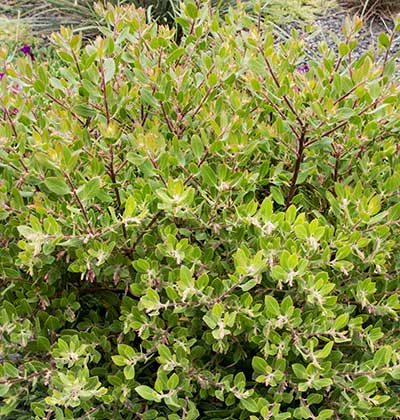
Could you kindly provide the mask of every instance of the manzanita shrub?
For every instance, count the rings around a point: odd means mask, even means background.
[[[312,58],[297,31],[287,42],[277,44],[267,23],[250,17],[238,7],[219,20],[217,14],[188,1],[177,19],[184,33],[178,45],[172,28],[146,23],[145,12],[131,7],[111,7],[103,11],[109,29],[91,44],[82,47],[80,38],[64,28],[54,39],[62,65],[55,70],[27,56],[6,64],[1,82],[0,175],[0,260],[1,290],[0,323],[0,417],[4,419],[317,419],[392,419],[400,417],[399,289],[400,93],[396,61],[389,50],[395,35],[380,34],[378,49],[353,60],[359,21],[347,22],[336,52],[321,43],[318,57]]]

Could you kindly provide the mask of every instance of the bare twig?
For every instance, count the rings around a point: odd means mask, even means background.
[[[49,369],[46,369],[39,371],[31,374],[26,377],[20,377],[6,380],[2,380],[0,381],[0,385],[8,384],[10,385],[22,382],[28,381],[35,378],[45,375],[48,371],[49,373]]]

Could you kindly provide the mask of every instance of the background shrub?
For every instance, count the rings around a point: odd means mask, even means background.
[[[0,12],[6,13],[8,17],[12,17],[16,20],[32,27],[37,34],[46,34],[58,30],[61,25],[74,27],[75,31],[83,33],[86,38],[92,38],[99,33],[99,26],[103,25],[103,19],[95,10],[96,3],[123,4],[131,4],[145,9],[148,21],[155,20],[163,24],[176,25],[175,17],[180,13],[181,2],[177,0],[110,0],[106,1],[80,0],[5,0],[0,6]],[[312,20],[315,15],[320,14],[336,4],[335,0],[243,0],[240,4],[246,5],[248,13],[253,10],[252,5],[256,5],[257,10],[256,15],[266,17],[270,20],[280,24],[299,19],[306,21]],[[238,0],[211,0],[206,2],[196,1],[199,5],[206,3],[223,15],[231,7],[236,7]],[[175,37],[180,38],[180,30]]]
[[[368,18],[372,17],[377,15],[383,17],[390,17],[391,14],[400,13],[400,3],[396,0],[338,0],[338,4],[354,12],[359,13],[364,16]]]
[[[241,9],[229,12],[222,23],[217,15],[188,1],[177,19],[184,33],[179,46],[174,41],[174,29],[146,23],[144,12],[131,7],[110,7],[102,13],[110,29],[84,48],[80,37],[65,29],[53,37],[62,65],[57,71],[25,55],[8,64],[0,85],[3,123],[0,127],[0,276],[1,282],[0,331],[0,416],[5,419],[196,419],[345,419],[394,418],[399,415],[400,361],[398,334],[399,298],[399,85],[394,58],[388,53],[393,36],[380,35],[379,63],[371,50],[355,61],[351,58],[360,21],[346,22],[338,53],[320,45],[321,59],[304,63],[304,46],[296,31],[288,42],[277,45],[267,24],[251,20]]]

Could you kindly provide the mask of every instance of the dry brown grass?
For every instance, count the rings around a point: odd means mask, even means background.
[[[388,18],[400,12],[400,0],[338,0],[339,5],[347,10],[352,13],[356,13],[367,19],[375,16],[379,16]]]

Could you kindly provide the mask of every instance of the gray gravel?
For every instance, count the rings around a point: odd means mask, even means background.
[[[277,34],[283,39],[288,37],[292,28],[296,28],[304,39],[307,47],[307,52],[311,55],[318,54],[318,43],[325,40],[329,46],[336,50],[336,44],[335,39],[345,40],[342,30],[343,24],[347,15],[342,10],[330,10],[323,16],[317,17],[312,24],[314,31],[307,33],[304,28],[304,24],[295,22],[285,26],[277,28]],[[371,47],[376,49],[377,45],[377,38],[381,32],[390,33],[393,28],[393,21],[386,20],[376,17],[374,19],[364,24],[363,28],[359,31],[356,37],[358,42],[358,46],[352,54],[355,59],[360,56]],[[397,33],[394,40],[390,53],[396,55],[396,61],[400,66],[400,33]]]

